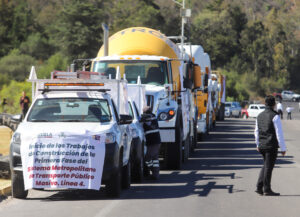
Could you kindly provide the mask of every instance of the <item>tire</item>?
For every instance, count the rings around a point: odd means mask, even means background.
[[[197,129],[197,125],[194,124],[193,128],[194,134],[194,136],[192,140],[192,144],[190,148],[190,152],[194,152],[196,147],[197,147],[198,136]]]
[[[197,133],[197,141],[202,141],[203,139],[203,134],[201,133]]]
[[[133,181],[139,183],[141,183],[143,181],[144,175],[144,141],[141,145],[140,149],[137,150],[140,150],[140,153],[137,153],[137,157],[135,159],[132,164],[132,172],[131,176]]]
[[[177,170],[181,169],[182,163],[182,130],[181,128],[177,126],[175,132],[175,143],[167,143],[166,145],[165,158],[165,164],[167,169],[172,169]]]
[[[129,189],[131,184],[131,157],[128,161],[127,165],[122,168],[122,188],[125,189]]]
[[[21,199],[25,199],[26,198],[28,194],[28,190],[25,190],[23,176],[23,174],[21,173],[12,172],[12,197]]]
[[[183,156],[182,161],[184,162],[188,161],[190,148],[190,141],[191,143],[190,136],[190,132],[187,136],[186,140],[183,142],[183,147],[185,148],[181,151],[183,151],[182,156]]]
[[[111,176],[105,187],[106,187],[106,194],[108,197],[119,198],[121,193],[121,188],[122,170],[123,158],[123,154],[121,151],[119,158],[119,165],[117,171],[114,172]]]

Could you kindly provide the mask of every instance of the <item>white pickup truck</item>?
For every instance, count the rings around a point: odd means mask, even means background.
[[[34,188],[43,189],[47,188],[56,189],[90,189],[99,190],[102,182],[106,185],[106,191],[109,196],[118,197],[121,191],[121,187],[126,188],[130,187],[131,165],[130,157],[132,138],[131,131],[129,126],[132,122],[132,116],[123,114],[120,103],[127,103],[125,95],[117,98],[122,99],[117,103],[116,98],[107,93],[106,84],[115,81],[106,79],[102,80],[52,80],[41,80],[37,86],[40,92],[34,100],[26,116],[17,129],[12,138],[10,146],[10,165],[12,177],[12,196],[18,198],[27,198],[28,190]],[[115,88],[120,90],[123,88]]]

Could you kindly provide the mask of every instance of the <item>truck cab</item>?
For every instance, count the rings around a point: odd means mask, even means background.
[[[182,161],[187,159],[189,155],[189,151],[194,132],[194,115],[190,115],[194,110],[193,98],[191,93],[192,88],[189,84],[192,78],[188,72],[188,63],[190,59],[180,51],[179,47],[159,31],[143,27],[134,27],[122,30],[116,33],[109,38],[108,54],[106,56],[104,52],[105,45],[101,47],[96,58],[92,60],[91,69],[92,72],[99,72],[114,78],[118,65],[120,72],[121,78],[126,79],[129,85],[136,84],[138,75],[140,78],[141,84],[145,85],[147,106],[151,107],[153,113],[157,116],[159,124],[159,129],[162,143],[161,152],[166,168],[173,169],[181,169]]]

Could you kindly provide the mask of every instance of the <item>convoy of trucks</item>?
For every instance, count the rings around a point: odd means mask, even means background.
[[[65,72],[55,71],[51,73],[51,79],[41,80],[32,75],[30,81],[33,85],[34,99],[28,113],[14,134],[11,143],[11,153],[12,191],[14,197],[23,198],[27,197],[27,190],[31,188],[75,188],[100,190],[101,184],[105,184],[108,195],[116,197],[120,195],[121,187],[130,188],[131,179],[138,182],[143,181],[143,173],[145,146],[145,139],[141,125],[141,116],[143,108],[147,106],[151,108],[153,114],[157,117],[162,144],[160,156],[164,163],[164,167],[168,169],[180,169],[183,162],[188,160],[190,153],[196,146],[198,141],[214,127],[217,120],[224,120],[225,86],[225,76],[211,71],[211,64],[209,56],[200,45],[185,45],[180,48],[167,37],[157,30],[144,27],[133,27],[118,32],[106,39],[104,44],[100,49],[96,58],[91,59],[90,71],[76,71]],[[75,182],[62,175],[63,172],[73,176],[70,170],[75,170]],[[72,163],[64,167],[67,158]],[[60,173],[54,168],[63,168]],[[71,149],[77,146],[77,152]]]

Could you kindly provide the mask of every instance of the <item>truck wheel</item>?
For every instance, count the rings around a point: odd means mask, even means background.
[[[121,186],[122,172],[123,156],[122,158],[123,154],[124,153],[120,153],[119,160],[119,164],[118,168],[111,176],[109,180],[106,185],[106,192],[107,196],[115,198],[119,198],[121,193]]]
[[[202,141],[203,139],[203,134],[202,133],[198,133],[197,135],[197,139],[198,141]]]
[[[143,181],[144,173],[144,143],[142,143],[140,148],[137,150],[141,153],[136,154],[138,155],[134,161],[132,165],[132,180],[136,182],[141,183]]]
[[[12,197],[21,199],[25,199],[26,198],[28,194],[28,190],[25,190],[23,176],[23,174],[21,173],[12,172]]]
[[[173,169],[177,170],[181,169],[182,163],[182,130],[178,127],[177,126],[175,138],[175,143],[167,143],[166,145],[165,160],[165,164],[167,169]]]
[[[194,136],[192,140],[192,144],[190,150],[192,152],[194,152],[196,147],[197,147],[198,135],[197,131],[197,127],[195,124],[193,128],[194,134]]]
[[[131,159],[129,159],[127,165],[122,168],[122,188],[125,189],[129,189],[131,184]]]

